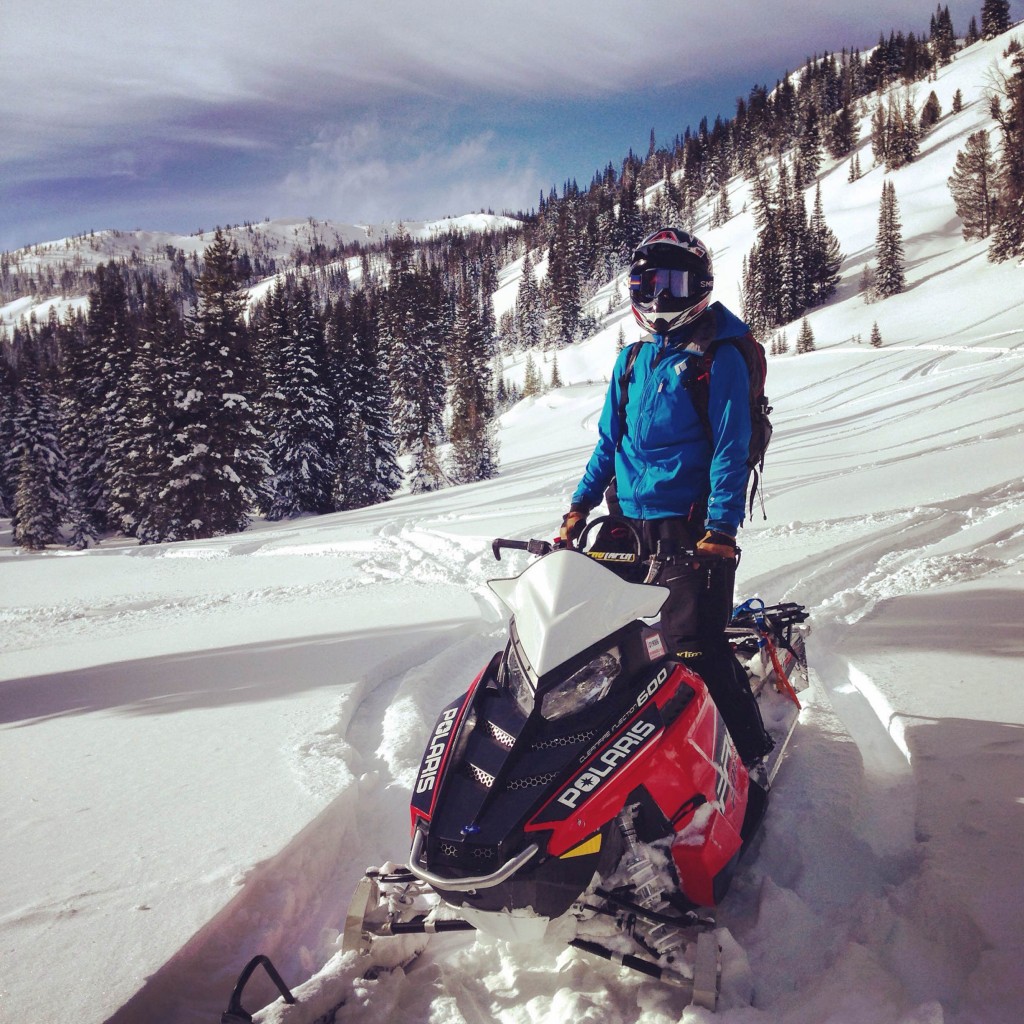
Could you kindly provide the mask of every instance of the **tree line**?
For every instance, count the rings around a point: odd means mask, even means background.
[[[272,519],[355,508],[385,500],[403,483],[400,459],[407,456],[412,491],[487,478],[497,470],[498,452],[493,432],[494,258],[483,259],[487,241],[453,243],[460,255],[442,263],[400,236],[366,285],[321,305],[307,279],[296,275],[278,278],[264,299],[251,307],[239,287],[239,249],[219,230],[203,257],[195,308],[185,311],[163,282],[148,282],[139,302],[130,301],[131,282],[116,263],[99,266],[85,312],[17,326],[0,360],[0,515],[11,516],[15,543],[32,550],[61,541],[80,549],[115,530],[145,543],[216,536],[244,530],[255,512]],[[442,460],[439,450],[447,441],[450,453]]]

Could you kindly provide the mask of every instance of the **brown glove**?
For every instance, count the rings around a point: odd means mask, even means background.
[[[560,539],[567,543],[573,542],[581,534],[587,523],[587,513],[584,509],[574,506],[563,517],[559,533]]]
[[[719,531],[709,529],[697,543],[697,551],[702,554],[726,558],[736,558],[736,542],[735,538]]]

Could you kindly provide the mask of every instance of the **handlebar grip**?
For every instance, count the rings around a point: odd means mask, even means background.
[[[500,561],[501,557],[500,552],[502,548],[517,550],[524,550],[532,554],[542,556],[548,554],[553,550],[553,546],[547,541],[533,539],[526,541],[499,538],[492,540],[492,550],[495,560]]]

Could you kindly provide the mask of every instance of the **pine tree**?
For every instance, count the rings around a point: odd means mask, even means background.
[[[436,490],[447,484],[437,448],[443,438],[443,416],[446,388],[444,352],[441,341],[442,289],[438,274],[425,265],[413,267],[411,241],[406,237],[397,240],[393,249],[390,285],[378,311],[380,336],[393,392],[394,428],[400,452],[410,457],[410,486],[414,494]]]
[[[14,421],[16,406],[16,378],[13,366],[8,361],[2,345],[0,345],[0,517],[8,518],[13,514],[17,467],[16,461],[13,456],[14,438]]]
[[[800,133],[797,140],[797,149],[799,164],[801,171],[800,184],[806,184],[813,180],[820,169],[822,158],[822,142],[820,129],[818,108],[811,102],[805,112]]]
[[[988,257],[996,262],[1016,257],[1024,257],[1024,51],[1018,51],[1012,59],[1013,72],[1005,81],[1006,107],[1000,109],[999,120],[1002,137],[1001,156],[996,178],[997,194],[995,229]]]
[[[125,411],[127,381],[135,344],[135,325],[129,309],[126,288],[118,267],[112,263],[97,267],[94,286],[88,297],[89,303],[84,332],[70,332],[62,346],[60,372],[62,380],[61,439],[68,466],[67,495],[70,516],[69,527],[75,548],[89,545],[112,526],[111,489],[114,476],[125,477],[131,469],[111,459],[114,430],[129,431],[132,426]]]
[[[64,457],[60,445],[55,400],[44,385],[39,364],[39,353],[32,344],[22,350],[19,362],[13,435],[14,442],[10,457],[16,467],[12,523],[14,543],[28,550],[39,550],[59,540],[66,500],[64,485]]]
[[[522,273],[517,294],[515,317],[519,346],[527,349],[540,347],[544,333],[544,319],[542,298],[535,274],[531,253],[528,248],[523,258]]]
[[[816,350],[814,335],[808,320],[805,316],[802,320],[799,334],[797,339],[795,352],[801,354]]]
[[[338,430],[336,473],[333,489],[334,508],[342,510],[364,507],[386,501],[401,485],[402,475],[398,462],[391,412],[391,396],[387,375],[380,370],[379,340],[375,325],[372,296],[363,290],[354,294],[349,305],[339,298],[332,317],[327,339]]]
[[[877,321],[872,324],[869,342],[872,347],[878,348],[882,346],[883,342],[880,330]]]
[[[827,149],[832,157],[839,159],[851,153],[857,141],[858,127],[848,105],[844,105],[834,116],[827,135]]]
[[[962,91],[959,87],[954,94],[952,102],[952,110],[955,115],[963,111],[963,96]]]
[[[861,177],[861,172],[859,162],[859,154],[854,153],[850,160],[848,175],[847,180],[850,184],[856,181]]]
[[[949,63],[956,50],[957,43],[954,29],[948,6],[944,8],[940,4],[932,20],[932,25],[930,37],[931,45],[938,65],[945,65]]]
[[[204,267],[198,282],[200,302],[197,316],[187,326],[183,355],[183,390],[175,405],[181,451],[173,464],[168,499],[183,540],[210,537],[244,530],[259,499],[268,469],[262,438],[250,398],[252,368],[244,317],[244,301],[238,292],[236,273],[237,247],[218,229],[210,246],[204,251]]]
[[[533,358],[532,354],[528,354],[526,359],[524,381],[522,392],[522,398],[531,397],[540,394],[543,390],[541,378]]]
[[[552,364],[549,387],[550,391],[564,386],[559,370],[557,352],[553,356]]]
[[[883,186],[876,244],[877,250],[877,268],[875,278],[875,294],[882,299],[903,292],[905,285],[904,252],[898,203],[894,185],[887,179]]]
[[[564,202],[560,205],[555,232],[549,248],[546,290],[548,297],[548,339],[555,348],[571,344],[576,340],[582,308],[578,256],[575,235],[575,227],[568,205]]]
[[[147,293],[129,385],[126,421],[134,424],[133,429],[118,431],[113,439],[118,461],[130,470],[118,479],[113,495],[114,506],[120,517],[122,530],[135,536],[143,544],[178,538],[181,532],[174,505],[168,498],[174,463],[180,452],[177,436],[176,401],[183,392],[183,376],[180,364],[184,329],[177,306],[163,285],[156,285]]]
[[[497,470],[496,439],[492,425],[493,403],[491,372],[491,347],[480,317],[478,301],[471,288],[465,284],[458,297],[449,355],[451,425],[449,435],[452,446],[452,480],[456,483],[467,483],[492,478]]]
[[[984,0],[981,14],[982,38],[991,39],[1008,30],[1011,26],[1009,0]]]
[[[289,295],[277,297],[284,304],[285,336],[267,339],[278,353],[270,390],[279,398],[276,418],[268,425],[267,449],[271,474],[267,518],[273,520],[293,517],[303,513],[322,514],[333,510],[332,490],[336,473],[334,454],[337,431],[327,377],[323,325],[314,307],[308,282],[304,282]]]
[[[816,187],[814,207],[809,225],[806,298],[809,307],[815,307],[827,301],[835,292],[839,280],[843,257],[837,237],[825,222],[820,183]]]
[[[921,113],[920,120],[921,130],[926,131],[933,127],[940,119],[942,115],[941,106],[934,89],[929,94]]]
[[[969,136],[965,148],[958,152],[954,172],[948,179],[948,183],[957,214],[963,222],[962,234],[965,239],[987,237],[991,231],[995,204],[995,164],[986,129],[982,129]]]

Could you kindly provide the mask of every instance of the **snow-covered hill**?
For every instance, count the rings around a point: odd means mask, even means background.
[[[119,541],[88,551],[28,555],[0,545],[0,828],[0,1018],[5,1022],[186,1022],[216,1019],[239,967],[253,952],[269,953],[292,984],[330,959],[349,893],[366,865],[407,856],[409,787],[436,710],[461,691],[500,643],[505,620],[484,581],[521,569],[523,560],[492,561],[493,536],[551,536],[589,453],[619,324],[634,331],[620,302],[596,337],[558,356],[565,387],[519,404],[501,420],[502,474],[495,480],[353,512],[269,525],[217,540],[141,548]],[[1024,700],[1016,683],[1024,664],[1024,321],[1024,269],[987,263],[984,242],[964,243],[944,182],[967,135],[990,122],[983,92],[1006,39],[967,50],[932,83],[946,111],[957,87],[966,105],[927,136],[920,160],[891,175],[902,210],[909,289],[870,307],[855,292],[863,262],[872,258],[882,169],[848,184],[844,165],[822,172],[826,216],[848,256],[837,301],[809,315],[819,351],[771,359],[768,380],[777,425],[765,480],[769,520],[746,525],[738,592],[807,603],[813,612],[812,687],[759,845],[718,914],[730,936],[722,1024],[1011,1024],[1024,1004]],[[710,1023],[708,1012],[680,1006],[673,991],[555,946],[522,948],[452,936],[437,939],[411,969],[357,984],[337,1020],[374,1024],[562,1024],[567,1020],[627,1024]],[[749,212],[718,229],[696,228],[715,249],[718,296],[735,309],[739,264],[753,237]],[[876,351],[865,343],[875,320],[886,344]],[[742,210],[745,189],[737,180],[731,208]],[[614,284],[593,301],[604,312]]]
[[[24,280],[33,278],[37,286],[31,292],[0,306],[0,330],[34,314],[44,322],[52,306],[62,315],[66,309],[86,308],[86,295],[70,294],[60,288],[63,271],[73,275],[110,261],[123,261],[130,265],[148,266],[160,272],[169,272],[174,258],[198,259],[214,239],[213,229],[183,236],[169,232],[107,230],[41,243],[2,255],[7,272]],[[479,213],[419,222],[396,222],[374,225],[356,225],[314,220],[276,220],[226,227],[223,232],[255,261],[274,265],[278,273],[294,266],[296,252],[308,253],[317,244],[333,250],[354,243],[369,246],[403,231],[415,240],[426,240],[452,232],[468,233],[512,227],[518,222],[501,215]],[[271,274],[266,281],[253,287],[253,292],[261,295],[275,279]],[[359,260],[353,260],[354,271]]]

